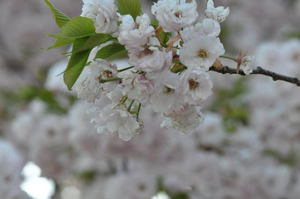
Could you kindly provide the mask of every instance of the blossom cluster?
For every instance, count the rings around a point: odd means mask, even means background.
[[[67,194],[68,190],[75,190],[79,194],[77,198],[95,199],[100,198],[148,199],[155,196],[161,190],[171,198],[181,193],[192,199],[203,197],[210,198],[224,198],[228,197],[239,199],[246,195],[250,198],[276,198],[285,197],[294,199],[298,197],[300,188],[298,171],[299,157],[298,152],[300,148],[299,141],[299,93],[294,91],[293,86],[282,83],[275,85],[273,81],[265,81],[265,79],[255,79],[248,82],[248,91],[241,96],[251,110],[248,125],[237,125],[236,130],[229,134],[224,125],[225,116],[211,112],[207,113],[204,122],[196,127],[195,133],[188,135],[174,134],[173,130],[159,128],[163,116],[158,113],[154,113],[151,107],[145,107],[145,111],[141,112],[141,116],[144,120],[144,133],[129,142],[122,141],[115,135],[98,135],[90,122],[90,114],[85,113],[93,104],[80,101],[74,104],[66,115],[58,115],[50,112],[42,101],[32,101],[27,110],[20,112],[13,122],[11,128],[10,137],[27,161],[32,161],[40,167],[43,175],[54,180],[60,187],[63,194]],[[257,64],[274,59],[286,59],[287,55],[297,55],[297,48],[291,48],[299,42],[292,40],[280,44],[287,47],[288,52],[267,56],[257,60]],[[58,71],[56,67],[49,74],[47,81],[49,89],[56,89],[62,91],[63,82],[53,84],[53,71]],[[232,84],[227,77],[220,85],[216,80],[215,89],[224,89],[224,84],[228,85]],[[267,48],[263,52],[261,48],[270,44],[264,44],[256,51],[266,53],[275,48]],[[299,69],[297,64],[288,64],[289,68],[295,70]],[[214,81],[221,77],[212,75]],[[56,66],[65,67],[64,62]]]
[[[219,113],[208,113],[203,123],[197,127],[195,133],[183,136],[179,134],[175,134],[169,129],[163,129],[159,128],[162,118],[158,113],[153,113],[150,107],[145,107],[145,111],[141,112],[141,116],[144,120],[144,133],[130,142],[123,142],[115,136],[98,135],[90,122],[90,116],[85,113],[92,105],[81,101],[77,102],[66,115],[58,115],[48,112],[46,105],[39,101],[33,101],[27,110],[20,113],[13,122],[10,134],[13,141],[22,152],[22,157],[37,164],[42,169],[43,175],[54,180],[63,190],[72,189],[80,193],[81,198],[92,199],[102,197],[113,198],[150,198],[158,192],[158,179],[162,179],[164,187],[170,196],[179,192],[187,194],[190,198],[209,197],[221,197],[242,198],[246,192],[252,198],[277,198],[283,196],[293,199],[297,198],[300,188],[298,181],[300,177],[297,173],[299,161],[299,120],[300,116],[299,107],[299,93],[294,91],[293,86],[257,78],[248,82],[249,89],[243,97],[250,107],[249,117],[249,126],[238,126],[234,134],[228,134],[224,126],[224,116]],[[265,66],[273,66],[272,70],[279,70],[283,65],[279,64],[275,65],[271,64],[272,60],[285,60],[288,71],[299,71],[298,62],[293,62],[295,57],[299,52],[295,46],[299,46],[299,42],[295,40],[290,40],[286,42],[262,44],[256,51],[258,65],[271,62]],[[50,89],[67,92],[63,84],[55,74],[67,64],[63,62],[53,68],[49,73],[46,86]],[[219,83],[220,76],[212,76],[217,90],[232,84],[228,78],[224,79]],[[275,44],[282,46],[280,53],[273,53]],[[129,181],[131,182],[125,189],[123,185]],[[7,172],[3,169],[1,175],[5,176]],[[6,156],[2,156],[3,161],[7,163]]]
[[[141,14],[135,18],[130,15],[120,15],[113,0],[84,0],[82,16],[93,19],[97,33],[107,33],[117,37],[118,42],[125,47],[129,57],[119,64],[102,59],[91,59],[91,63],[85,68],[77,80],[73,88],[80,99],[90,103],[92,107],[90,111],[92,120],[99,133],[118,133],[123,140],[129,140],[142,131],[143,121],[139,112],[148,107],[155,112],[163,115],[162,127],[170,127],[184,133],[192,132],[202,121],[201,105],[212,93],[212,82],[208,73],[209,68],[214,65],[218,58],[225,53],[224,47],[219,38],[221,29],[220,24],[229,16],[229,8],[215,7],[214,2],[209,0],[206,8],[202,15],[198,13],[196,0],[160,0],[152,6],[151,10],[156,19],[156,25],[151,22],[151,18],[146,14]],[[110,42],[96,48],[104,48],[112,43]]]
[[[247,100],[252,111],[250,115],[251,126],[238,126],[234,133],[228,134],[223,124],[223,116],[212,112],[208,113],[203,123],[197,127],[195,133],[188,135],[174,134],[172,130],[158,128],[162,118],[148,109],[140,114],[144,119],[144,133],[129,142],[122,141],[115,135],[98,135],[89,121],[89,116],[85,113],[90,105],[80,101],[75,104],[66,115],[59,115],[48,112],[44,103],[37,101],[33,101],[26,111],[20,112],[12,124],[11,135],[14,142],[22,151],[24,157],[40,166],[44,176],[55,180],[62,190],[77,190],[81,198],[91,199],[102,198],[147,199],[152,197],[160,191],[164,191],[170,198],[180,193],[191,199],[206,198],[229,198],[238,199],[246,196],[250,198],[264,198],[268,199],[286,197],[292,199],[296,199],[299,195],[300,188],[298,167],[299,161],[299,121],[300,115],[299,108],[299,93],[293,91],[292,87],[277,87],[278,92],[271,95],[263,95],[261,93],[274,90],[272,81],[264,81],[264,87],[260,86],[262,82],[257,80],[250,81],[248,86],[252,89],[243,96]]]

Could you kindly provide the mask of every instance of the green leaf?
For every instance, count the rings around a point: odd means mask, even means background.
[[[47,4],[50,9],[50,10],[52,13],[53,17],[55,20],[57,25],[61,28],[67,23],[70,21],[70,18],[60,11],[55,8],[51,3],[49,0],[44,0],[46,4]]]
[[[156,19],[152,19],[151,22],[151,24],[156,30],[159,26],[159,21]]]
[[[98,174],[99,173],[95,170],[91,170],[89,171],[85,171],[83,172],[78,174],[79,178],[88,183],[91,182],[93,182],[97,176]]]
[[[120,44],[116,43],[109,45],[104,47],[98,51],[95,57],[95,59],[99,58],[102,59],[111,60],[121,58],[127,56],[127,52],[124,46]]]
[[[286,38],[288,39],[297,38],[295,39],[300,39],[300,32],[293,32],[286,34]]]
[[[291,167],[293,167],[297,164],[299,155],[296,151],[292,150],[288,152],[290,153],[284,155],[279,153],[280,152],[270,149],[266,149],[262,151],[262,154],[266,156],[272,157],[276,159],[281,163],[285,164]]]
[[[187,69],[187,67],[180,63],[174,63],[172,67],[170,68],[171,72],[175,73],[179,73],[182,72]]]
[[[64,81],[70,91],[80,75],[82,71],[87,64],[87,61],[91,50],[90,49],[88,50],[76,53],[72,53],[72,54],[68,63],[68,65],[66,70],[64,73]],[[75,51],[81,48],[88,39],[89,38],[80,38],[82,39],[77,39],[74,41],[73,50]]]
[[[74,52],[74,48],[72,53],[76,53],[91,49],[104,43],[112,40],[116,40],[115,38],[108,34],[95,34],[87,39],[85,43],[81,46],[81,48],[75,51]]]
[[[151,21],[151,25],[156,29],[156,35],[158,38],[160,42],[163,47],[167,47],[167,43],[171,37],[172,35],[173,34],[169,32],[165,32],[161,29],[162,30],[158,29],[159,25],[159,21],[155,19]]]
[[[48,50],[58,48],[70,45],[74,42],[74,39],[70,38],[72,39],[68,38],[60,38],[58,39],[57,39],[55,43],[51,46],[46,49]]]
[[[23,88],[17,93],[17,99],[18,97],[21,101],[25,101],[28,102],[33,100],[34,99],[38,99],[42,101],[47,105],[48,109],[50,112],[61,113],[65,113],[68,111],[63,107],[62,107],[60,103],[57,100],[55,95],[56,94],[51,91],[47,90],[43,88],[27,87]]]
[[[178,192],[180,193],[177,193],[172,196],[171,195],[171,199],[189,199],[189,198],[188,194],[183,192]]]
[[[118,0],[116,1],[118,8],[118,10],[121,15],[131,15],[135,20],[136,18],[136,17],[142,14],[141,4],[140,0]]]
[[[95,34],[95,30],[94,23],[91,19],[84,17],[76,17],[72,19],[69,22],[63,26],[60,33],[56,35],[49,35],[52,37],[59,39],[66,38],[71,39],[75,39],[87,37]]]

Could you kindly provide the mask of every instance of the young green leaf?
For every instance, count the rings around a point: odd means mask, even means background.
[[[80,75],[85,66],[86,66],[89,55],[91,50],[90,49],[88,50],[76,53],[72,53],[72,54],[68,63],[68,65],[66,70],[64,73],[64,81],[70,91]],[[82,38],[80,39],[76,39],[74,42],[73,46],[73,50],[75,51],[81,48],[88,39],[89,38]]]
[[[111,60],[121,58],[127,56],[127,52],[124,46],[120,44],[116,43],[109,45],[102,48],[98,51],[95,57],[95,59],[98,58],[102,59]]]
[[[84,17],[76,17],[72,19],[69,22],[63,26],[60,33],[56,35],[52,35],[50,36],[59,39],[66,38],[71,39],[75,39],[87,37],[95,34],[95,28],[94,23],[91,19]]]
[[[53,45],[47,48],[47,50],[58,48],[70,45],[74,42],[74,39],[70,38],[72,39],[68,38],[58,38]]]
[[[112,40],[116,40],[117,39],[108,34],[96,34],[94,35],[89,37],[86,41],[81,47],[81,48],[75,51],[74,52],[74,48],[72,53],[76,53],[91,49],[104,43]]]
[[[116,1],[118,8],[118,10],[121,15],[131,15],[135,20],[136,18],[136,17],[142,14],[141,4],[140,0],[118,0]]]
[[[49,0],[44,0],[46,4],[47,4],[50,9],[51,13],[52,11],[53,18],[54,18],[57,25],[61,28],[67,23],[70,21],[70,18],[60,11],[53,6]]]

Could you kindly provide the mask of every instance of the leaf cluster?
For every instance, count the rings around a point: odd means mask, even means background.
[[[112,43],[100,49],[97,53],[94,59],[101,59],[112,60],[127,56],[127,52],[124,46],[120,44],[116,38],[109,34],[96,33],[95,25],[93,20],[88,18],[79,16],[80,17],[71,18],[67,16],[59,10],[48,0],[44,0],[48,6],[58,27],[60,28],[60,32],[57,34],[50,34],[49,36],[55,39],[54,44],[48,48],[48,50],[58,48],[69,46],[73,46],[71,52],[67,53],[70,57],[66,70],[64,72],[64,81],[70,91],[83,70],[88,64],[91,52],[94,48],[111,41]],[[131,15],[134,19],[138,16],[142,14],[141,4],[140,0],[117,0],[116,3],[118,7],[118,12],[122,15]]]

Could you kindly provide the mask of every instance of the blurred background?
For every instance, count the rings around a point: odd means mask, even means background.
[[[159,129],[159,116],[145,112],[145,132],[129,143],[120,141],[115,136],[97,135],[85,115],[86,105],[77,101],[75,96],[63,86],[60,74],[66,65],[66,58],[62,53],[67,49],[44,51],[53,41],[46,35],[58,31],[50,12],[43,0],[0,0],[0,199],[50,199],[153,199],[253,199],[300,199],[300,88],[284,82],[274,82],[267,77],[255,76],[243,78],[233,75],[211,74],[214,82],[214,94],[204,108],[205,120],[195,133],[188,135],[180,135],[165,129]],[[237,56],[241,51],[255,56],[257,65],[283,74],[300,77],[300,0],[215,0],[216,5],[230,6],[231,14],[222,27],[221,39],[228,55]],[[52,0],[55,6],[71,17],[80,15],[82,2],[78,0]],[[153,1],[143,0],[144,11],[148,13]],[[200,13],[205,9],[205,0],[197,0]]]

